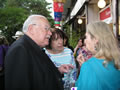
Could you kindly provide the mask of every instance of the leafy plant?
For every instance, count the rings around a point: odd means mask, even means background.
[[[11,42],[13,41],[12,37],[15,33],[16,31],[21,30],[22,30],[22,25],[27,16],[28,16],[27,11],[21,8],[17,8],[13,7],[15,8],[11,7],[6,7],[8,8],[4,8],[0,9],[0,18],[1,16],[0,21],[1,21],[0,24],[0,28],[4,36],[6,36],[6,37],[10,43]]]
[[[71,26],[70,25],[67,25],[65,26],[65,30],[64,30],[68,37],[69,37],[69,43],[72,47],[75,48],[76,45],[76,46],[80,37],[82,37],[85,34],[85,31],[81,31],[81,30],[79,30],[79,27],[78,30],[75,30],[71,28]],[[71,30],[72,29],[72,30]]]
[[[25,20],[29,15],[34,14],[39,14],[43,15],[48,18],[48,19],[50,22],[52,26],[54,22],[51,16],[50,17],[50,13],[47,9],[46,6],[50,4],[48,3],[44,0],[0,0],[0,6],[1,4],[0,11],[0,30],[2,31],[2,35],[6,36],[10,44],[15,40],[11,37],[15,34],[15,32],[19,30],[20,32],[22,29],[22,27]]]

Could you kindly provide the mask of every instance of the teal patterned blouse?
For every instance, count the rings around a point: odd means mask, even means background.
[[[72,50],[66,47],[65,46],[63,51],[64,52],[62,52],[58,54],[53,54],[49,53],[45,48],[45,52],[50,58],[57,68],[58,67],[59,67],[64,64],[72,64],[74,67],[74,69],[72,69],[68,72],[70,73],[65,73],[63,79],[62,78],[64,85],[64,89],[67,90],[72,90],[70,89],[75,82],[77,77],[76,78],[77,73],[76,66],[73,54]]]

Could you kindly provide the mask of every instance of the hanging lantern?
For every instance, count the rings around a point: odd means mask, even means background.
[[[53,2],[60,2],[65,3],[67,1],[65,0],[53,0]]]
[[[54,24],[54,26],[60,26],[60,24]]]
[[[54,12],[54,17],[57,18],[61,18],[62,16],[62,12]]]
[[[54,23],[56,24],[60,24],[60,21],[55,21]]]
[[[63,12],[64,8],[63,10],[63,6],[64,4],[63,3],[55,2],[54,3],[54,12]]]
[[[56,16],[54,20],[57,21],[61,21],[61,18],[57,17]]]

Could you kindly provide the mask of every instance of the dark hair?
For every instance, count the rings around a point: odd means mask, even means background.
[[[65,32],[63,32],[64,40],[66,39],[66,43],[65,41],[64,46],[68,46],[69,45],[68,41],[69,41],[68,37]]]
[[[65,33],[61,30],[59,29],[55,29],[52,31],[52,35],[49,40],[49,45],[46,46],[47,49],[51,49],[52,48],[51,45],[52,40],[57,40],[55,39],[62,38],[64,41],[64,34],[62,33]]]
[[[1,36],[0,34],[0,45],[4,44],[5,45],[9,45],[8,41],[5,36]]]
[[[80,39],[81,41],[82,39],[82,46],[84,46],[84,44],[85,36],[83,36],[79,38],[78,43]]]

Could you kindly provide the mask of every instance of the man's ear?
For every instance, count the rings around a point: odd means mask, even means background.
[[[28,27],[28,31],[31,35],[35,34],[33,33],[34,31],[33,25],[29,25]]]

